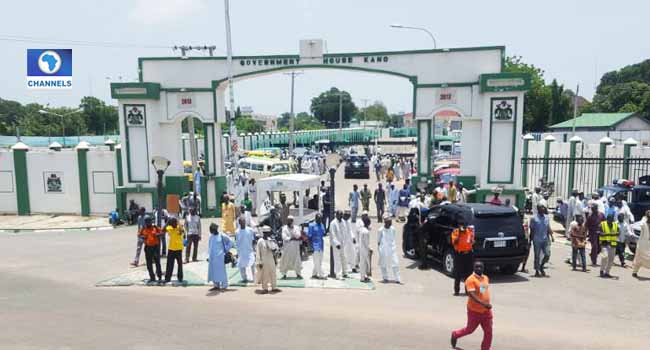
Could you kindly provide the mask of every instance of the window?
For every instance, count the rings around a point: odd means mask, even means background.
[[[284,163],[279,163],[281,164],[276,164],[272,166],[271,172],[274,173],[289,172],[289,168],[288,164]]]
[[[251,166],[251,170],[256,171],[264,172],[264,164],[258,164],[252,163]]]

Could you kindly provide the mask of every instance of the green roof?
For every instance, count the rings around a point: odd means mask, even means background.
[[[575,128],[601,128],[612,127],[616,125],[635,114],[636,113],[584,113],[575,119]],[[569,128],[573,128],[573,119],[570,119],[563,122],[549,126],[550,129]]]

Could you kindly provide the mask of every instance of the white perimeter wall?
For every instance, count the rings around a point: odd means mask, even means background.
[[[0,150],[0,213],[17,213],[16,183],[14,168],[13,153],[9,150]]]
[[[116,201],[115,188],[117,184],[116,160],[114,151],[96,151],[90,150],[87,154],[90,210],[91,214],[104,215],[117,207]]]
[[[30,150],[27,154],[27,167],[29,196],[31,213],[54,213],[81,214],[81,209],[78,171],[77,152],[74,150],[64,150],[60,152],[34,150]],[[50,173],[54,172],[61,178],[62,192],[46,192],[46,188],[45,173]]]

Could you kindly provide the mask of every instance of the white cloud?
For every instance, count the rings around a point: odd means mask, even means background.
[[[129,19],[134,22],[150,25],[155,24],[160,24],[180,19],[186,16],[192,15],[199,12],[205,8],[205,0],[135,0],[135,6],[129,12]]]

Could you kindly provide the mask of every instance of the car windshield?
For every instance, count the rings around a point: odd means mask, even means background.
[[[504,214],[484,215],[476,217],[473,222],[476,232],[503,232],[507,234],[521,231],[522,227],[521,218],[515,213],[510,214]]]
[[[636,201],[641,202],[650,202],[650,189],[646,190],[640,190],[637,192],[637,196]]]

